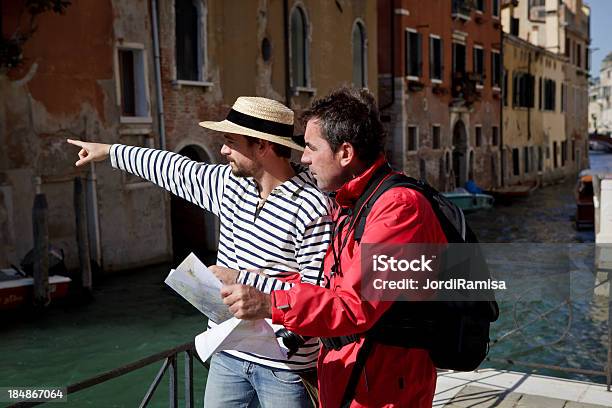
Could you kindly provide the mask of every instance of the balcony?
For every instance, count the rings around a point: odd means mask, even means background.
[[[468,21],[470,18],[471,12],[475,7],[474,0],[452,0],[452,18],[456,18]]]
[[[481,74],[468,72],[462,72],[458,71],[453,73],[452,84],[452,90],[453,104],[458,105],[464,105],[469,106],[478,100],[479,100],[481,95],[478,89],[477,85],[482,84],[484,78]]]
[[[541,22],[545,22],[546,18],[546,7],[544,6],[531,6],[529,12],[529,19],[532,21]]]

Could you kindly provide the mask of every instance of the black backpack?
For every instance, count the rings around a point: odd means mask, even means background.
[[[342,407],[348,407],[353,399],[356,387],[373,344],[378,343],[408,348],[420,348],[427,349],[436,368],[460,371],[472,371],[477,368],[487,355],[489,348],[489,325],[499,317],[499,308],[495,300],[457,302],[445,301],[395,302],[374,326],[365,335],[365,341],[357,356],[344,396]],[[478,243],[477,238],[467,224],[462,210],[425,182],[411,178],[403,174],[391,173],[391,169],[385,165],[374,173],[365,190],[350,212],[349,229],[354,227],[354,240],[360,243],[364,230],[367,217],[377,199],[391,188],[402,187],[409,188],[422,194],[429,202],[449,243]],[[359,339],[358,334],[341,338],[322,339],[323,344],[329,347],[335,345],[339,347]],[[478,250],[473,261],[486,271],[486,263],[482,255]]]

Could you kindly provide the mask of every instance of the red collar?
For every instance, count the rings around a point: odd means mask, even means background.
[[[358,176],[348,181],[337,190],[336,193],[335,199],[338,204],[343,207],[352,207],[357,199],[361,196],[373,174],[378,168],[386,164],[386,158],[381,155],[368,169]]]

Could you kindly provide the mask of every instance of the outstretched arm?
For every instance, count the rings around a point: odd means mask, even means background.
[[[110,160],[113,167],[134,174],[159,186],[180,197],[185,199],[218,216],[226,178],[229,176],[230,168],[226,165],[215,165],[196,162],[178,154],[166,151],[134,146],[127,146],[118,144],[110,145],[68,139],[68,143],[81,147],[76,165],[81,166],[94,161],[101,161],[110,156]]]

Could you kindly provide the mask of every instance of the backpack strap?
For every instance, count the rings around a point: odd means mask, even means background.
[[[367,200],[355,215],[358,219],[354,221],[354,237],[355,241],[360,242],[363,235],[366,223],[366,219],[377,199],[390,189],[397,187],[405,187],[416,191],[422,194],[428,201],[434,212],[449,243],[462,243],[466,242],[466,238],[476,237],[467,226],[462,213],[460,214],[462,227],[463,231],[459,232],[440,207],[439,200],[446,200],[446,198],[426,183],[420,180],[417,180],[400,173],[395,173],[386,178],[373,192],[370,197],[363,195]]]
[[[342,408],[349,408],[354,398],[358,382],[364,369],[368,357],[371,353],[374,341],[366,335],[362,346],[357,353],[356,360],[350,375],[340,406]]]

